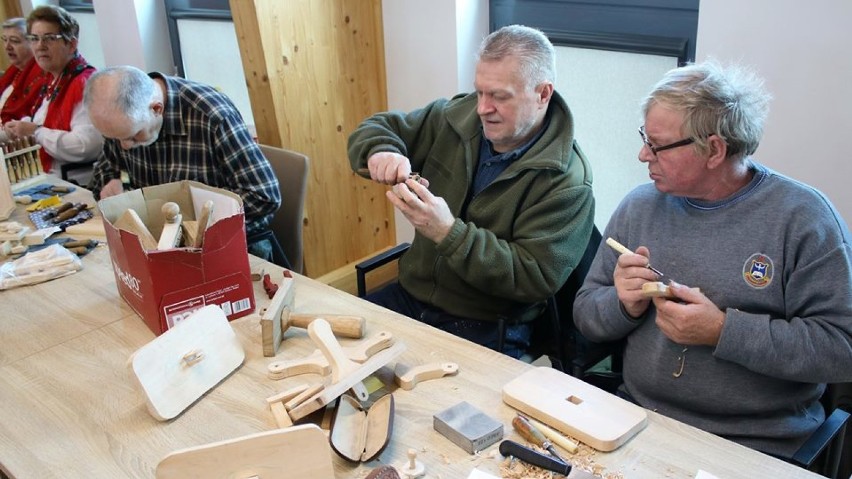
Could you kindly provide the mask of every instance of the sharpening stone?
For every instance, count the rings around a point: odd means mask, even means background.
[[[503,424],[492,418],[470,404],[463,401],[433,416],[433,428],[454,443],[471,454],[484,449],[503,438]]]

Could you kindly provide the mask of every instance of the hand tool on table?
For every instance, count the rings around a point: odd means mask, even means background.
[[[531,418],[527,417],[527,421],[541,432],[545,437],[551,441],[551,443],[562,448],[572,454],[576,453],[578,449],[578,444],[550,427]]]
[[[358,316],[331,314],[301,314],[292,312],[292,306],[295,296],[295,287],[293,278],[284,277],[270,304],[261,317],[262,339],[264,356],[271,357],[276,355],[280,346],[285,331],[290,327],[307,328],[310,323],[319,318],[324,318],[329,324],[334,334],[338,336],[357,339],[363,338],[366,325],[366,320],[362,317]]]
[[[59,205],[55,210],[45,213],[43,217],[45,219],[49,219],[53,218],[71,208],[75,205],[72,204],[74,203],[66,202]]]
[[[527,441],[546,450],[557,459],[564,463],[566,462],[556,451],[555,447],[553,445],[536,427],[531,424],[525,416],[519,414],[512,420],[512,424],[515,430]]]
[[[75,216],[89,207],[86,204],[78,203],[58,214],[52,219],[54,223],[58,224],[75,217]]]
[[[635,253],[621,244],[617,241],[610,237],[606,238],[606,244],[616,251],[622,254],[635,254]],[[652,267],[650,263],[645,266],[655,273],[661,278],[663,278],[664,274],[656,268]]]
[[[499,453],[506,457],[510,456],[543,469],[567,476],[572,471],[572,465],[566,463],[515,442],[510,440],[503,440],[499,446]]]

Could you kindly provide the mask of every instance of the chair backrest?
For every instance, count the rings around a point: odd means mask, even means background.
[[[620,343],[591,343],[574,327],[573,308],[575,298],[587,275],[602,240],[602,236],[598,228],[594,226],[582,258],[565,283],[555,295],[549,299],[544,322],[540,322],[545,335],[551,343],[548,347],[553,366],[581,379],[585,379],[584,371],[609,356],[613,356],[614,363],[620,364]],[[605,378],[595,385],[608,389],[616,385],[620,378]]]
[[[282,200],[282,206],[275,214],[272,221],[271,228],[281,245],[293,271],[303,274],[303,222],[309,165],[309,160],[306,155],[281,148],[265,145],[260,145],[260,149],[271,165],[278,179]]]

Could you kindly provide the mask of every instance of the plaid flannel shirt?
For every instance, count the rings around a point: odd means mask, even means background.
[[[149,75],[153,78],[161,78],[166,82],[167,90],[163,124],[157,140],[150,145],[123,150],[118,140],[106,138],[103,150],[95,164],[92,182],[88,185],[97,198],[103,186],[111,180],[121,178],[121,171],[127,171],[132,189],[185,180],[192,180],[234,192],[243,199],[248,235],[267,229],[272,216],[279,207],[281,199],[278,181],[270,165],[249,132],[239,112],[229,98],[213,87],[176,77],[170,77],[154,72]]]

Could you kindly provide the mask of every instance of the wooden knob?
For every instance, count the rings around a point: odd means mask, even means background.
[[[166,221],[170,223],[174,222],[177,217],[180,213],[180,208],[176,203],[172,202],[167,202],[162,206],[161,210],[165,217]]]

